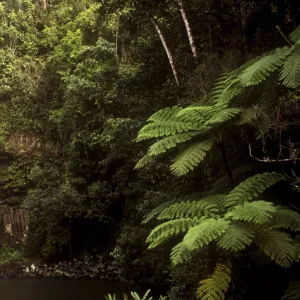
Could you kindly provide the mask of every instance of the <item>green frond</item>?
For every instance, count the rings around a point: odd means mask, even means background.
[[[164,153],[168,150],[175,147],[179,144],[187,141],[191,139],[198,134],[200,133],[198,132],[188,132],[186,133],[176,134],[162,139],[156,142],[150,146],[148,153],[149,156],[156,156],[160,154]]]
[[[174,201],[168,201],[163,203],[151,211],[145,218],[142,222],[144,224],[148,222],[152,219],[156,217],[158,215],[164,210],[174,204]]]
[[[293,41],[295,43],[297,43],[300,39],[300,26],[296,27],[296,28],[292,33],[291,32],[289,36],[292,42]]]
[[[271,228],[282,228],[287,229],[293,231],[300,231],[300,214],[294,211],[293,211],[286,207],[276,207],[276,211],[274,216],[272,220],[271,221]]]
[[[152,156],[150,156],[147,154],[141,158],[137,163],[134,168],[135,169],[139,169],[144,167],[155,160],[156,159]]]
[[[173,220],[168,221],[161,224],[152,230],[146,241],[146,242],[150,244],[148,248],[149,249],[157,247],[160,244],[171,237],[179,234],[180,233],[188,231],[190,228],[196,225],[200,222],[199,218],[196,217],[192,219],[190,218],[185,218]]]
[[[237,221],[241,221],[253,223],[256,225],[262,225],[268,223],[273,216],[273,215],[276,211],[276,208],[275,208],[273,203],[260,200],[261,201],[247,202],[242,205],[236,206],[232,211],[228,212],[225,216],[225,218],[230,219]]]
[[[229,121],[235,117],[241,114],[242,110],[238,108],[227,108],[222,110],[221,110],[212,116],[205,124],[205,125],[212,126],[224,123],[225,122]]]
[[[217,263],[216,267],[213,274],[208,278],[200,281],[200,286],[197,290],[197,298],[204,300],[225,300],[225,294],[228,290],[231,279],[231,264],[227,262],[228,263]]]
[[[226,199],[226,195],[214,195],[210,196],[197,200],[193,201],[188,201],[174,204],[164,210],[158,215],[157,219],[161,220],[164,219],[170,219],[194,217],[200,217],[204,216],[211,217],[215,216],[220,210],[218,203],[225,199]]]
[[[221,108],[214,106],[190,106],[185,108],[178,112],[176,116],[182,121],[189,122],[195,122],[203,124],[208,120],[210,119],[212,115],[216,113]]]
[[[142,141],[142,140],[173,135],[186,132],[193,130],[200,130],[198,131],[204,130],[199,122],[191,122],[183,120],[177,117],[177,113],[183,109],[179,107],[173,107],[171,108],[166,108],[161,110],[157,112],[148,119],[148,124],[141,128],[135,141]]]
[[[300,46],[296,45],[293,50],[291,54],[287,59],[285,62],[281,71],[280,77],[280,81],[281,81],[283,85],[289,88],[296,88],[300,86]]]
[[[205,220],[199,224],[191,228],[184,237],[183,242],[184,246],[191,251],[199,249],[208,244],[223,234],[228,228],[231,222],[223,219],[216,219],[210,218]]]
[[[300,281],[298,280],[289,279],[288,285],[287,290],[286,289],[284,296],[280,299],[285,300],[300,300]]]
[[[227,197],[225,205],[227,207],[231,207],[245,202],[249,202],[255,200],[262,193],[267,189],[275,184],[280,181],[285,180],[285,176],[279,173],[274,172],[268,173],[258,174],[245,180],[232,190]]]
[[[234,251],[239,251],[244,249],[252,243],[254,236],[254,231],[251,226],[247,224],[239,223],[233,223],[235,224],[230,224],[229,227],[224,234],[220,237],[218,241],[218,245],[222,248],[226,250]]]
[[[219,94],[214,96],[216,98],[214,101],[215,104],[219,106],[223,106],[228,105],[233,98],[239,94],[244,90],[244,86],[241,83],[239,79],[240,78],[234,78],[228,85],[226,88],[221,91],[220,92]]]
[[[291,237],[286,233],[276,230],[264,230],[260,229],[257,233],[256,243],[263,252],[279,265],[286,268],[290,267],[295,258],[296,251],[294,243]]]
[[[192,258],[192,254],[190,250],[186,248],[182,242],[180,243],[179,243],[172,249],[170,257],[171,257],[171,261],[174,266],[182,263],[191,259]]]
[[[176,117],[177,113],[181,111],[182,109],[182,107],[175,106],[173,107],[168,107],[160,110],[155,113],[148,118],[147,122],[165,122],[170,120],[174,120]]]
[[[245,86],[251,86],[256,85],[265,80],[268,76],[279,68],[283,63],[288,54],[291,48],[285,47],[283,48],[279,48],[272,52],[261,57],[260,59],[255,61],[251,66],[244,70],[240,76],[241,83]]]
[[[215,141],[211,139],[209,139],[202,142],[197,143],[193,144],[186,149],[176,157],[174,162],[170,167],[172,171],[175,175],[180,176],[187,174],[187,173],[195,168],[198,164],[204,160],[207,154],[212,147],[214,145]]]

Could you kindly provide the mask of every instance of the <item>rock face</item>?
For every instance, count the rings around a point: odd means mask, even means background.
[[[82,260],[75,259],[71,262],[60,262],[56,264],[47,265],[45,264],[35,264],[13,263],[0,266],[0,278],[14,278],[18,277],[31,278],[58,278],[60,277],[78,279],[87,279],[110,280],[122,280],[122,269],[118,263],[105,261],[101,256],[97,256],[96,259],[87,256]]]

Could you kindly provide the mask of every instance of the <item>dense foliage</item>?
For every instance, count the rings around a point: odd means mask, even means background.
[[[11,207],[25,209],[28,214],[28,236],[24,245],[26,254],[47,260],[70,259],[86,255],[109,254],[124,270],[124,276],[141,295],[150,287],[156,295],[165,294],[171,299],[265,299],[299,299],[299,197],[299,153],[300,17],[298,1],[272,0],[190,0],[62,0],[12,0],[0,2],[0,204],[2,213]],[[169,252],[174,264],[169,263]],[[165,221],[159,225],[155,219]]]

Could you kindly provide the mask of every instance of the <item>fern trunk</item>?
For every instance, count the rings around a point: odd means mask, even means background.
[[[219,145],[219,149],[221,153],[223,162],[224,164],[225,169],[227,173],[229,179],[232,180],[232,172],[229,164],[227,155],[225,146],[223,142],[222,141]]]

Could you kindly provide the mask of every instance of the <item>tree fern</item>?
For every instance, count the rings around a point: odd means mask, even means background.
[[[292,50],[292,54],[288,57],[281,71],[280,77],[280,81],[281,81],[283,85],[289,88],[296,88],[300,86],[300,45],[295,45]]]
[[[208,244],[220,236],[229,228],[230,222],[225,220],[221,218],[217,219],[210,218],[205,220],[198,225],[191,228],[184,237],[183,241],[182,241],[184,246],[191,251],[199,249]]]
[[[296,250],[294,241],[292,239],[289,234],[276,230],[260,230],[256,239],[256,242],[260,249],[268,256],[279,265],[286,268],[290,267],[292,263],[295,259]]]
[[[273,228],[282,228],[287,229],[293,231],[300,231],[300,214],[294,211],[293,211],[286,207],[276,207],[276,212],[274,216],[270,225]]]
[[[227,262],[228,263],[217,263],[216,267],[213,274],[208,278],[200,281],[200,286],[197,290],[197,295],[199,299],[206,300],[225,300],[225,294],[228,290],[231,279],[231,264]]]
[[[299,43],[300,37],[300,26],[298,26],[289,36],[292,42],[297,43]]]
[[[242,110],[238,108],[226,108],[228,109],[223,109],[213,115],[205,124],[206,125],[210,126],[214,125],[221,124],[230,120],[241,114]]]
[[[158,215],[163,211],[170,206],[172,206],[174,203],[174,201],[169,201],[165,202],[160,205],[151,211],[145,218],[142,223],[146,223],[148,222]]]
[[[180,242],[175,246],[173,248],[170,255],[171,259],[171,261],[174,266],[185,262],[191,259],[192,258],[192,254],[190,250],[182,243],[184,242]]]
[[[170,136],[158,141],[150,146],[148,153],[149,156],[156,156],[160,154],[164,153],[168,150],[175,147],[179,144],[187,141],[191,139],[198,134],[200,133],[198,132],[186,132],[188,133],[177,134]]]
[[[284,296],[280,299],[285,300],[300,300],[300,280],[289,279],[287,290],[286,289]]]
[[[134,168],[137,169],[142,168],[149,164],[150,163],[152,163],[153,162],[155,158],[154,157],[149,155],[146,155],[142,157],[137,163]]]
[[[225,216],[225,218],[230,219],[237,221],[241,221],[253,223],[256,225],[262,225],[268,223],[273,216],[276,210],[273,204],[274,203],[263,201],[256,201],[252,202],[247,202],[242,205],[236,206],[232,211],[228,212]]]
[[[149,248],[149,249],[154,248],[169,238],[178,234],[184,232],[188,231],[191,227],[193,227],[198,224],[199,224],[200,220],[199,218],[195,217],[193,219],[189,218],[184,218],[173,220],[168,221],[163,223],[159,225],[153,230],[151,232],[147,239],[147,242],[150,243]]]
[[[158,220],[166,219],[185,218],[197,216],[197,217],[206,216],[215,216],[219,213],[220,209],[217,204],[218,203],[226,198],[226,195],[214,195],[212,196],[206,197],[199,200],[190,202],[190,201],[178,203],[172,205],[160,212],[160,213],[157,217]]]
[[[218,246],[226,250],[229,250],[234,252],[243,250],[244,249],[251,244],[254,238],[255,234],[255,233],[252,227],[247,224],[239,223],[234,223],[236,224],[231,224],[224,234],[219,238],[218,242]]]
[[[259,174],[249,178],[240,184],[230,192],[226,200],[226,207],[230,207],[235,206],[242,203],[251,201],[256,198],[267,189],[275,184],[280,181],[284,180],[286,178],[282,174],[274,172],[270,173]]]
[[[241,73],[240,77],[241,83],[245,86],[250,86],[258,84],[267,78],[270,74],[278,69],[283,63],[285,59],[289,54],[290,48],[286,47],[282,48],[279,48],[266,55],[265,55],[255,62]]]
[[[171,166],[171,169],[174,174],[178,176],[181,176],[186,174],[190,171],[194,169],[199,163],[203,161],[208,153],[211,149],[214,144],[215,140],[209,139],[202,142],[197,143],[193,144],[186,149],[176,157],[174,162]]]

